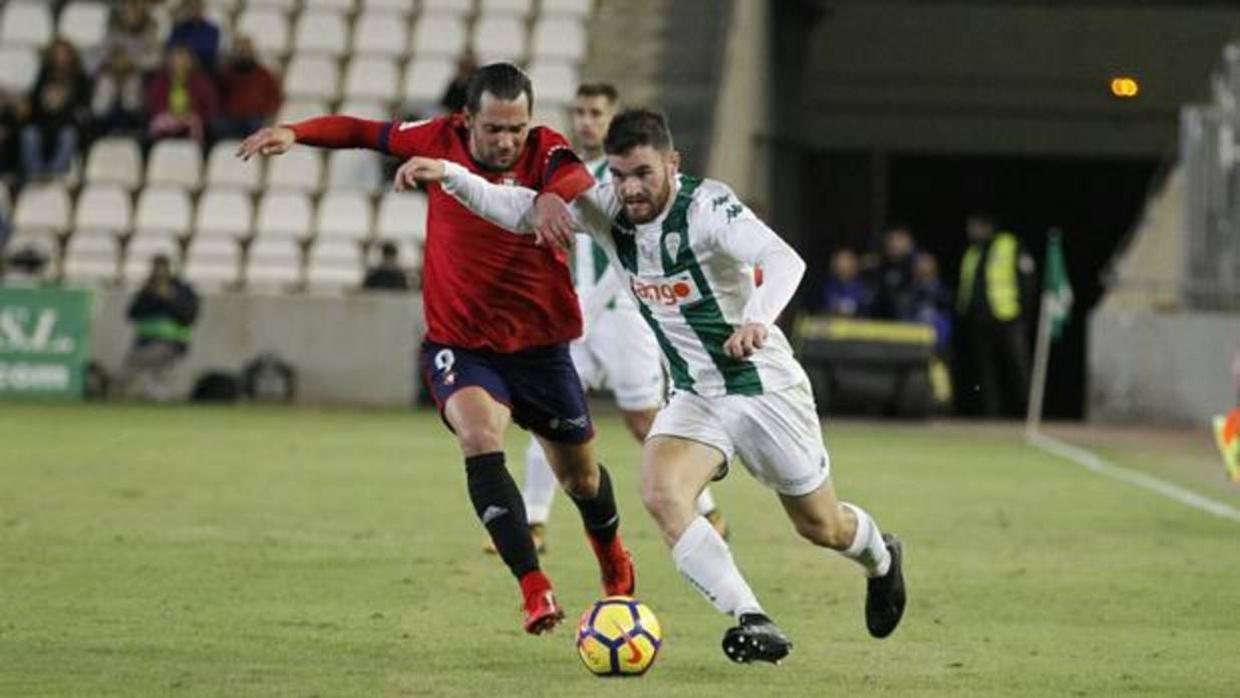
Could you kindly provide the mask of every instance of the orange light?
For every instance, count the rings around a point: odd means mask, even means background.
[[[1110,91],[1113,96],[1119,98],[1134,98],[1138,96],[1140,92],[1140,84],[1135,78],[1126,76],[1114,77],[1110,82]]]

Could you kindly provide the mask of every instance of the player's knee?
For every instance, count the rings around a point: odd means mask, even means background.
[[[851,542],[845,531],[841,517],[821,515],[814,513],[804,513],[794,518],[793,522],[797,533],[810,542],[817,545],[837,550],[844,550]]]
[[[674,490],[665,483],[658,481],[642,482],[641,493],[643,504],[647,510],[656,521],[661,523],[676,518],[678,512],[684,508],[684,503]]]
[[[494,452],[503,450],[503,431],[495,425],[485,423],[461,425],[456,428],[456,436],[462,452],[467,456]]]
[[[565,473],[560,481],[563,488],[569,495],[578,498],[593,498],[598,492],[600,481],[599,470],[595,467],[587,469],[571,470]]]

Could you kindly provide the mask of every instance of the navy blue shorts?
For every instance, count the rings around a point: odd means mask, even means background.
[[[517,425],[550,441],[571,444],[581,444],[591,440],[594,432],[581,380],[572,361],[568,344],[533,348],[511,353],[499,353],[488,350],[464,349],[425,341],[421,351],[421,365],[432,394],[442,414],[444,405],[453,393],[465,387],[483,388],[497,401],[509,407]]]

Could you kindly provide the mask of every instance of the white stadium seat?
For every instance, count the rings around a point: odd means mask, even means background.
[[[285,238],[269,238],[257,237],[251,244],[246,257],[245,283],[248,289],[281,291],[287,290],[301,280],[301,246],[296,240]]]
[[[173,238],[161,235],[149,235],[137,234],[129,240],[122,269],[122,278],[126,284],[141,284],[149,274],[152,258],[161,255],[168,257],[173,264],[178,263],[180,255],[178,242]]]
[[[563,15],[581,18],[585,18],[591,14],[593,7],[593,0],[541,0],[540,11],[542,16],[550,16]]]
[[[247,238],[252,234],[253,206],[249,194],[234,190],[218,190],[210,189],[205,191],[199,201],[194,225],[195,237]]]
[[[190,231],[190,223],[193,215],[192,206],[188,192],[181,188],[161,186],[148,186],[140,192],[135,214],[134,229],[136,234],[156,234],[179,237],[188,235]]]
[[[64,275],[69,282],[77,284],[94,285],[116,281],[120,270],[120,248],[118,239],[111,235],[94,235],[79,231],[72,236],[67,245],[64,263]]]
[[[55,262],[58,254],[58,243],[55,235],[47,231],[41,230],[19,231],[10,235],[0,248],[4,253],[4,257],[10,257],[21,251],[27,250],[35,252],[50,262]]]
[[[380,156],[375,152],[364,150],[335,150],[330,153],[328,167],[328,189],[360,190],[373,193],[378,191],[385,186],[382,176]]]
[[[201,289],[214,289],[237,283],[240,266],[240,247],[234,240],[226,238],[196,237],[190,241],[186,254],[183,274],[188,281]]]
[[[417,21],[414,27],[412,39],[412,52],[418,56],[433,55],[452,57],[453,61],[464,49],[468,40],[464,21],[457,16],[424,13]]]
[[[364,271],[361,250],[356,241],[334,239],[316,241],[310,251],[307,268],[307,285],[314,291],[339,291],[359,288],[363,279]]]
[[[526,53],[526,29],[523,21],[514,17],[504,16],[484,16],[475,23],[472,45],[480,63],[484,64],[496,61],[519,61]]]
[[[122,137],[108,137],[96,141],[89,153],[85,170],[85,178],[88,183],[106,183],[119,185],[130,191],[138,189],[142,183],[142,170],[141,153],[138,143],[133,139]]]
[[[0,47],[0,88],[12,92],[24,94],[31,89],[36,78],[39,66],[39,59],[36,51],[33,47],[4,45]]]
[[[568,109],[562,104],[544,104],[542,99],[536,98],[532,122],[536,125],[542,125],[564,134],[568,134],[571,129],[571,120]]]
[[[536,100],[540,100],[546,104],[568,104],[574,98],[579,81],[579,75],[577,69],[571,64],[558,61],[539,61],[530,65],[527,72],[535,89]]]
[[[294,48],[298,55],[313,54],[337,58],[345,54],[348,48],[348,29],[344,16],[338,12],[306,11],[299,16],[294,31]]]
[[[408,22],[400,15],[388,11],[363,13],[354,23],[352,45],[354,55],[374,54],[392,56],[398,56],[405,53],[409,44]]]
[[[427,201],[425,194],[418,192],[390,193],[384,195],[379,206],[376,234],[380,240],[424,240],[426,235]]]
[[[50,4],[45,2],[34,2],[30,0],[12,0],[5,5],[0,13],[0,44],[5,46],[20,45],[41,47],[49,43],[53,36],[53,22]]]
[[[266,158],[256,157],[246,162],[236,157],[235,153],[239,144],[238,141],[225,140],[217,143],[213,146],[208,160],[206,180],[206,185],[213,188],[233,188],[248,192],[253,192],[259,189],[263,163]]]
[[[323,165],[323,155],[318,149],[307,147],[294,147],[282,155],[270,158],[267,168],[266,186],[270,189],[315,192],[319,191],[322,185]]]
[[[378,12],[387,12],[396,13],[404,17],[408,16],[415,8],[415,4],[409,0],[361,0],[363,12],[369,13]]]
[[[316,238],[320,240],[331,238],[353,240],[362,240],[371,237],[373,221],[373,214],[371,202],[365,194],[358,192],[329,192],[323,196],[316,210],[314,226]]]
[[[198,144],[188,140],[161,140],[155,144],[149,155],[146,180],[148,184],[160,184],[173,185],[193,190],[199,189],[201,183],[202,153]]]
[[[274,10],[284,14],[290,13],[297,9],[299,0],[249,0],[245,3],[250,7],[259,8],[269,11]]]
[[[451,58],[431,56],[433,57],[414,57],[407,62],[401,92],[402,100],[407,103],[430,103],[437,104],[444,92],[446,87],[456,71],[455,60]]]
[[[75,236],[84,232],[117,235],[127,234],[133,228],[131,195],[123,188],[117,185],[105,184],[92,184],[85,187],[80,193],[75,210],[74,225]]]
[[[344,13],[350,13],[354,11],[356,4],[356,0],[303,0],[305,10],[329,10]]]
[[[461,16],[474,14],[475,9],[474,0],[422,0],[421,6],[421,10],[424,15],[428,13]]]
[[[312,232],[312,208],[308,197],[301,192],[284,192],[270,192],[262,196],[258,206],[255,227],[255,235],[260,239],[276,237],[289,238],[308,238]]]
[[[16,230],[23,232],[47,233],[57,235],[68,232],[72,206],[67,189],[59,181],[40,184],[31,184],[23,188],[16,204],[13,219],[13,225]]]
[[[309,118],[324,115],[330,111],[325,101],[314,99],[290,99],[285,101],[277,117],[277,123],[285,124],[298,122]]]
[[[572,18],[562,17],[542,18],[535,24],[532,35],[531,54],[534,60],[552,58],[580,63],[586,57],[587,43],[586,30],[582,22]]]
[[[337,113],[364,119],[380,121],[388,121],[393,119],[393,111],[380,102],[368,100],[349,100],[341,105]]]
[[[247,35],[253,39],[255,46],[260,53],[273,56],[282,56],[288,53],[290,34],[287,16],[278,10],[270,7],[258,7],[251,3],[240,15],[235,26],[235,33]]]
[[[479,11],[482,16],[512,16],[520,18],[529,17],[533,11],[533,0],[480,0],[480,6]]]
[[[79,0],[66,5],[60,15],[58,33],[73,43],[79,50],[90,51],[101,46],[105,37],[110,6],[106,3]]]
[[[299,98],[313,98],[331,101],[339,97],[339,69],[336,61],[322,56],[312,56],[297,54],[290,63],[284,81],[284,88],[287,96]]]
[[[400,77],[397,65],[393,59],[375,56],[362,56],[353,58],[349,63],[345,74],[344,95],[346,99],[365,99],[381,102],[391,102],[396,98]]]

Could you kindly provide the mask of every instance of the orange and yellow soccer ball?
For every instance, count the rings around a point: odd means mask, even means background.
[[[648,606],[631,597],[623,596],[610,596],[596,602],[584,611],[580,619],[576,643],[579,654],[587,669],[599,676],[636,676],[644,674],[653,664],[662,644],[662,634],[659,621]]]

